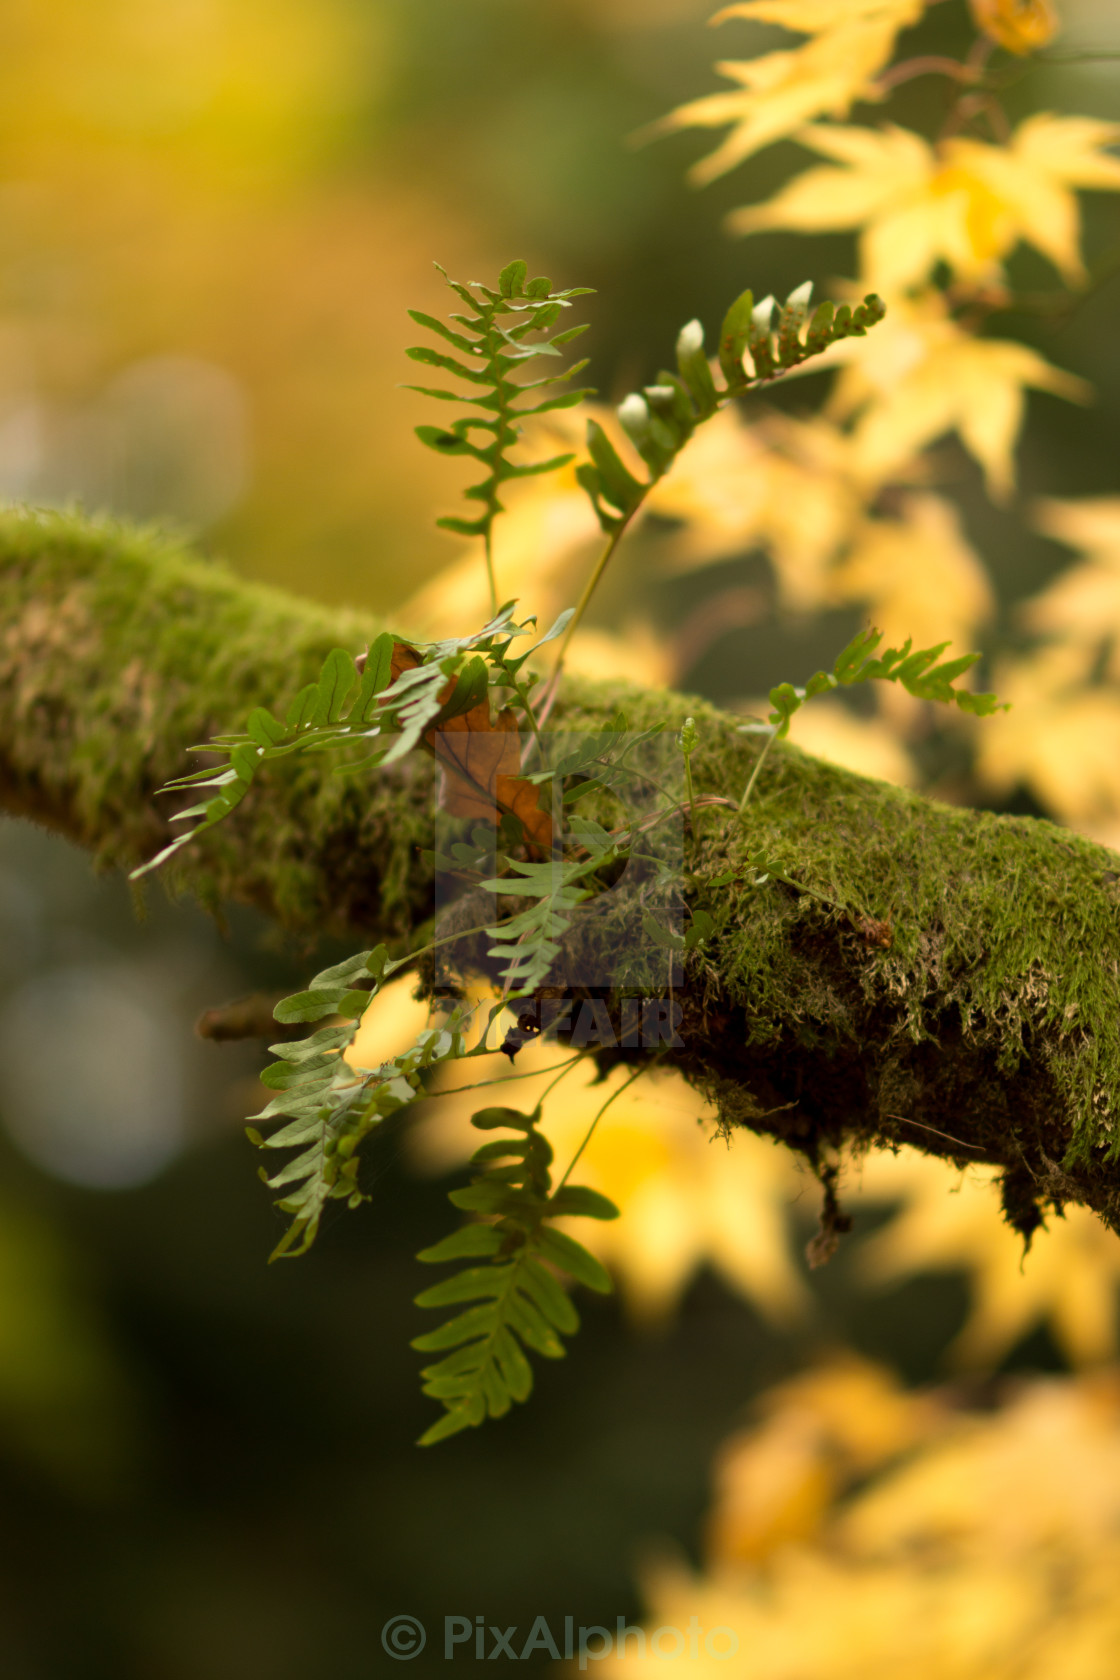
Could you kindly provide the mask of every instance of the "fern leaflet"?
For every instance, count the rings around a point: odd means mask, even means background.
[[[873,680],[899,682],[915,698],[956,705],[967,714],[983,716],[1005,708],[993,693],[976,693],[953,686],[957,678],[977,663],[981,654],[971,653],[938,663],[949,642],[911,653],[912,642],[909,638],[900,649],[888,649],[878,656],[877,652],[883,633],[872,627],[859,632],[837,657],[831,672],[818,671],[802,689],[785,682],[770,691],[771,706],[770,721],[779,739],[787,736],[793,714],[810,699],[841,686],[849,686]]]
[[[509,644],[535,629],[535,619],[514,623],[515,602],[506,603],[481,629],[470,636],[423,645],[406,643],[386,631],[371,643],[360,670],[352,655],[338,647],[329,653],[317,680],[300,689],[281,720],[263,704],[253,710],[242,732],[218,736],[190,750],[226,753],[228,765],[216,771],[211,767],[170,781],[160,792],[213,788],[221,790],[205,801],[174,814],[172,821],[200,820],[131,874],[134,879],[162,865],[176,852],[229,815],[246,794],[263,763],[311,751],[332,751],[374,744],[374,750],[359,761],[341,766],[344,773],[395,762],[420,743],[424,735],[479,702],[492,679],[509,687],[525,689],[519,673],[530,650],[514,659]],[[564,613],[537,646],[559,634],[569,618]],[[377,737],[393,736],[382,746]]]
[[[352,1209],[366,1199],[357,1184],[360,1144],[379,1123],[423,1094],[420,1075],[443,1060],[465,1056],[464,1022],[456,1010],[442,1027],[425,1029],[410,1048],[375,1069],[354,1069],[343,1059],[365,1011],[380,985],[403,965],[389,961],[386,947],[380,946],[321,972],[308,990],[280,1001],[273,1013],[281,1024],[343,1016],[343,1022],[322,1027],[303,1040],[270,1047],[276,1059],[261,1075],[262,1084],[278,1093],[252,1120],[284,1119],[287,1123],[266,1137],[255,1127],[246,1128],[251,1142],[261,1149],[295,1148],[298,1153],[272,1174],[262,1167],[259,1174],[268,1188],[284,1191],[277,1205],[292,1221],[269,1258],[304,1254],[312,1245],[328,1201],[344,1199]]]
[[[677,372],[660,372],[656,382],[626,397],[616,410],[621,424],[651,473],[645,482],[631,475],[598,422],[588,421],[589,461],[580,465],[577,476],[592,501],[603,530],[611,535],[623,529],[655,483],[664,476],[698,425],[712,416],[725,401],[741,396],[818,355],[840,339],[863,335],[885,315],[885,304],[872,293],[855,309],[823,300],[809,320],[810,281],[797,288],[780,308],[771,296],[755,304],[751,290],[744,291],[726,313],[720,330],[718,357],[725,384],[717,387],[704,347],[704,329],[697,319],[682,327],[676,345]]]
[[[432,1308],[473,1301],[477,1303],[411,1343],[419,1351],[445,1354],[422,1372],[425,1394],[442,1402],[446,1413],[419,1439],[428,1446],[492,1417],[500,1417],[530,1394],[534,1377],[525,1349],[549,1358],[564,1357],[563,1337],[579,1329],[579,1315],[552,1267],[604,1294],[611,1289],[610,1278],[600,1262],[575,1240],[546,1223],[559,1217],[584,1216],[602,1219],[617,1218],[618,1210],[608,1199],[587,1188],[551,1183],[552,1148],[537,1128],[539,1109],[528,1115],[503,1107],[476,1112],[471,1123],[479,1129],[511,1128],[523,1135],[482,1144],[471,1159],[485,1168],[466,1188],[449,1193],[452,1204],[494,1223],[471,1223],[417,1256],[421,1261],[481,1260],[418,1295],[416,1305]]]
[[[480,389],[481,395],[466,395],[440,388],[412,385],[406,387],[438,400],[466,403],[480,412],[453,420],[448,427],[422,426],[415,428],[418,439],[441,455],[470,456],[486,469],[486,476],[463,492],[468,499],[484,505],[476,519],[446,516],[436,521],[440,528],[484,539],[492,605],[497,606],[491,548],[493,522],[504,509],[499,495],[503,483],[560,468],[573,458],[569,452],[537,463],[518,464],[509,459],[525,419],[578,404],[591,391],[578,388],[540,397],[528,406],[516,406],[521,397],[567,381],[588,364],[584,360],[561,372],[523,383],[510,376],[536,357],[559,357],[562,348],[586,330],[586,323],[549,335],[550,330],[575,297],[589,294],[590,287],[555,292],[546,276],[527,280],[527,263],[517,259],[501,271],[497,291],[476,281],[466,285],[452,280],[440,269],[448,286],[465,302],[471,314],[452,313],[453,328],[421,311],[409,310],[410,317],[447,343],[469,362],[428,346],[411,346],[405,353],[415,361],[448,372]],[[486,441],[475,441],[478,433],[486,434]]]

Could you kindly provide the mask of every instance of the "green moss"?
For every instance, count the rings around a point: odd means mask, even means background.
[[[153,798],[161,784],[195,764],[187,749],[223,729],[239,726],[257,703],[280,707],[314,675],[333,646],[363,649],[379,627],[358,614],[334,612],[240,580],[224,567],[197,559],[172,535],[74,515],[14,510],[0,516],[0,773],[8,806],[45,819],[91,849],[102,867],[134,868],[169,839],[168,815],[186,801]],[[208,906],[229,900],[253,903],[291,929],[313,932],[365,930],[403,934],[426,906],[428,891],[416,850],[430,844],[430,777],[420,765],[371,789],[325,775],[309,762],[261,781],[231,822],[209,835],[166,873],[169,890],[191,891]]]
[[[846,1139],[907,1142],[963,1159],[1028,1160],[1044,1198],[1068,1176],[1120,1158],[1113,1111],[1120,1086],[1120,861],[1109,851],[1050,823],[953,808],[813,759],[788,742],[771,752],[745,819],[721,810],[703,814],[688,866],[700,880],[738,867],[741,881],[694,899],[718,917],[720,933],[692,977],[701,1021],[706,1009],[722,1023],[689,1061],[692,1075],[728,1102],[734,1084],[745,1116],[793,1099],[800,1113],[770,1128],[785,1135],[812,1113],[808,1144]],[[727,718],[691,698],[614,690],[609,701],[623,705],[635,730],[662,718],[674,730],[691,713],[703,734],[693,766],[697,790],[738,799],[753,767],[755,748]],[[816,898],[772,880],[755,887],[747,855],[760,846]],[[577,696],[589,721],[602,715],[601,690]],[[811,1067],[818,1086],[815,1098],[802,1084]],[[925,1127],[964,1141],[957,1151]],[[946,1090],[958,1092],[959,1112],[944,1104]]]

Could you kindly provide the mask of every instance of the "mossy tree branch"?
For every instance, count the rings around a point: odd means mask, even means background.
[[[363,649],[376,627],[358,614],[329,611],[239,579],[222,566],[202,561],[172,539],[101,520],[16,512],[0,516],[0,806],[50,827],[94,852],[100,866],[131,870],[179,833],[168,818],[191,800],[152,797],[167,780],[207,761],[186,750],[225,728],[238,727],[255,704],[285,699],[313,675],[334,645]],[[338,779],[307,759],[260,778],[237,817],[176,857],[164,873],[171,890],[191,892],[212,909],[227,901],[253,905],[295,933],[402,937],[429,912],[430,886],[416,859],[416,845],[430,845],[431,773],[426,763],[404,766],[374,782]]]
[[[685,859],[697,900],[719,910],[720,932],[689,972],[677,1064],[692,1083],[717,1099],[726,1120],[782,1137],[823,1167],[843,1144],[907,1143],[939,1156],[1002,1165],[1007,1216],[1028,1234],[1047,1203],[1084,1202],[1120,1230],[1120,862],[1113,853],[1045,822],[958,810],[832,767],[780,742],[764,766],[747,821],[710,812]],[[156,789],[187,764],[187,748],[242,720],[255,703],[281,703],[313,676],[332,645],[361,649],[378,627],[359,614],[330,611],[245,582],[161,537],[75,516],[11,513],[0,518],[0,804],[90,848],[103,866],[129,868],[153,854],[171,835]],[[431,771],[425,762],[362,778],[338,778],[313,757],[263,777],[228,822],[173,859],[170,884],[216,907],[226,900],[255,905],[292,932],[401,939],[430,915],[430,880],[417,852],[431,843]],[[676,695],[569,681],[561,710],[566,727],[608,721],[621,702],[634,729],[695,716],[701,736],[692,767],[697,789],[739,794],[759,748],[719,711]],[[774,881],[755,887],[747,855],[761,845],[806,892]],[[706,894],[705,883],[734,869],[738,879]]]

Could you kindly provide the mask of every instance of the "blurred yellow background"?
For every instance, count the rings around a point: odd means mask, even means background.
[[[615,1105],[584,1158],[588,1180],[623,1205],[623,1218],[595,1234],[619,1284],[620,1305],[592,1305],[566,1367],[545,1373],[527,1412],[433,1457],[408,1456],[428,1410],[416,1396],[414,1251],[447,1228],[446,1182],[470,1151],[469,1104],[450,1097],[370,1152],[373,1207],[330,1227],[300,1269],[262,1267],[276,1232],[237,1126],[256,1085],[254,1052],[187,1043],[191,1015],[226,994],[299,985],[309,954],[276,949],[250,917],[232,917],[228,941],[183,906],[133,927],[125,893],[53,841],[9,823],[0,830],[0,1512],[0,1667],[15,1680],[220,1680],[370,1673],[386,1616],[470,1611],[493,1623],[707,1615],[742,1628],[743,1656],[717,1671],[811,1680],[860,1674],[1111,1677],[1120,1645],[1110,1587],[1117,1517],[1117,1240],[1079,1209],[1051,1219],[1024,1260],[982,1169],[961,1173],[912,1153],[845,1163],[841,1190],[857,1230],[831,1267],[810,1277],[802,1255],[817,1213],[816,1184],[766,1141],[712,1141],[715,1118],[673,1077],[640,1083]],[[575,662],[752,709],[777,679],[805,680],[870,613],[889,635],[978,646],[1010,714],[950,728],[895,700],[809,708],[794,734],[808,749],[945,797],[1051,817],[1120,841],[1120,507],[1113,456],[1120,402],[1112,189],[1080,195],[1083,243],[1102,283],[1068,306],[1030,238],[1039,221],[1000,221],[976,184],[988,153],[955,153],[955,186],[912,146],[924,245],[875,208],[878,247],[852,216],[791,210],[782,189],[822,159],[783,137],[698,193],[684,178],[721,137],[688,130],[637,147],[634,135],[713,89],[712,61],[804,49],[780,0],[707,30],[707,0],[58,0],[10,0],[0,19],[0,494],[177,523],[244,573],[320,598],[401,614],[401,628],[443,634],[484,610],[478,556],[434,528],[460,481],[411,435],[431,415],[408,381],[409,306],[443,315],[447,296],[432,264],[485,280],[518,254],[563,286],[587,284],[589,378],[605,406],[656,372],[685,319],[715,324],[732,295],[848,284],[860,261],[889,263],[901,291],[867,353],[712,423],[667,482],[602,596]],[[544,615],[571,603],[593,554],[596,529],[570,471],[520,487],[497,545],[501,580]],[[1012,133],[1040,111],[1114,116],[1120,30],[1106,0],[1060,4],[1057,46],[1007,87]],[[969,6],[820,5],[824,22],[916,23],[906,51],[963,55],[975,37]],[[905,290],[897,270],[919,259],[1018,290],[1039,305],[973,319],[958,298]],[[944,95],[921,79],[839,120],[938,132]],[[423,1014],[401,984],[371,1010],[362,1057],[380,1060]],[[603,1098],[579,1072],[549,1108],[554,1145],[571,1153]],[[690,1558],[637,1568],[650,1534],[676,1534]],[[560,415],[526,446],[579,445],[580,426]],[[929,209],[956,193],[969,238]],[[1053,180],[1059,223],[1079,184]],[[706,1515],[706,1467],[717,1451],[716,1506]],[[145,1077],[119,1078],[123,1044]],[[1045,244],[1073,272],[1073,245]]]

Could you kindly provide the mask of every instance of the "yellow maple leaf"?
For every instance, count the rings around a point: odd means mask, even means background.
[[[1111,569],[1120,570],[1120,495],[1072,500],[1049,498],[1039,500],[1035,505],[1035,521],[1039,529],[1070,547],[1081,551],[1090,562]]]
[[[972,1298],[969,1318],[947,1354],[958,1365],[993,1367],[1022,1337],[1039,1324],[1046,1324],[1074,1364],[1092,1364],[1114,1356],[1117,1350],[1117,1284],[1120,1280],[1120,1239],[1087,1210],[1072,1206],[1063,1217],[1051,1215],[1024,1257],[1022,1239],[1001,1219],[994,1169],[974,1168],[962,1174],[950,1165],[905,1149],[897,1155],[879,1151],[864,1164],[862,1194],[869,1199],[905,1198],[902,1211],[862,1247],[861,1266],[865,1276],[882,1283],[920,1272],[962,1268],[968,1274]]]
[[[794,1526],[783,1542],[778,1524],[771,1545],[711,1554],[705,1575],[664,1554],[643,1572],[646,1624],[587,1647],[599,1672],[618,1680],[663,1672],[666,1660],[700,1680],[712,1680],[729,1671],[762,1680],[899,1680],[1113,1680],[1120,1641],[1120,1605],[1114,1587],[1120,1560],[1120,1382],[1116,1373],[1023,1382],[997,1407],[963,1411],[951,1396],[906,1395],[887,1372],[856,1368],[844,1396],[843,1367],[798,1379],[763,1398],[763,1422],[730,1443],[717,1461],[717,1503],[710,1538],[724,1537],[730,1477],[740,1484],[730,1490],[746,1535],[771,1512],[781,1515],[783,1481],[789,1514],[820,1504],[793,1443],[818,1428],[821,1476],[829,1480],[826,1441],[844,1458],[846,1443],[814,1412],[839,1374],[840,1415],[868,1401],[867,1433],[878,1437],[863,1487],[837,1475],[813,1524]]]
[[[1047,644],[1003,665],[995,675],[1013,701],[1013,711],[989,720],[998,727],[977,733],[977,770],[988,787],[1004,795],[1019,784],[1029,787],[1053,814],[1106,845],[1120,846],[1120,699],[1114,683],[1101,682],[1102,676],[1120,677],[1120,651],[1115,644],[1120,627],[1120,497],[1103,497],[1072,501],[1046,500],[1035,505],[1035,525],[1084,556],[1019,607],[1018,617],[1029,629],[1047,638]]]
[[[907,255],[901,277],[891,267],[871,266],[865,258],[862,273],[876,275],[868,283],[889,294],[901,289],[929,268],[929,252],[936,221],[937,205],[929,193],[937,162],[931,146],[918,135],[890,123],[875,131],[866,127],[815,124],[801,129],[796,136],[801,144],[838,161],[841,167],[822,166],[799,171],[770,201],[733,211],[727,219],[728,228],[739,235],[778,229],[807,232],[875,227],[885,215],[900,215],[900,208],[917,201],[929,222],[916,251]]]
[[[1052,1378],[1032,1381],[992,1417],[964,1416],[912,1460],[870,1487],[840,1519],[834,1534],[846,1551],[867,1557],[913,1552],[954,1552],[965,1561],[993,1554],[1009,1561],[1028,1564],[1032,1553],[1059,1544],[1070,1562],[1104,1544],[1115,1544],[1120,1506],[1120,1388],[1115,1370],[1073,1380]]]
[[[771,1390],[758,1402],[764,1421],[732,1436],[721,1448],[713,1469],[715,1499],[705,1530],[705,1555],[717,1569],[762,1559],[790,1541],[814,1537],[835,1495],[854,1479],[906,1449],[928,1433],[939,1409],[933,1399],[906,1393],[885,1370],[854,1355],[845,1353]]]
[[[908,130],[890,124],[880,130],[820,124],[808,126],[795,136],[802,144],[837,161],[840,167],[817,167],[798,174],[770,201],[734,212],[728,222],[733,231],[747,233],[779,228],[808,232],[861,228],[860,254],[862,281],[889,296],[921,284],[940,260],[966,281],[991,284],[1002,279],[1002,261],[1021,241],[1032,244],[1052,261],[1070,284],[1083,281],[1078,204],[1072,188],[1120,190],[1120,161],[1102,150],[1120,135],[1120,126],[1084,117],[1036,113],[1021,123],[1005,146],[956,136],[935,147]]]
[[[1046,1654],[1058,1664],[1048,1668],[1035,1660],[1040,1638],[1053,1622],[1064,1635],[1071,1626],[1108,1640],[1120,1632],[1120,1617],[1100,1591],[1108,1568],[1116,1569],[1118,1548],[1110,1545],[1090,1587],[1080,1575],[1076,1591],[1060,1603],[1044,1561],[1032,1559],[1032,1568],[1002,1560],[938,1559],[934,1568],[906,1556],[879,1561],[855,1561],[819,1546],[790,1546],[760,1574],[697,1576],[683,1562],[660,1562],[644,1571],[640,1580],[649,1608],[641,1646],[631,1629],[596,1661],[596,1672],[613,1680],[635,1680],[666,1672],[666,1662],[697,1680],[719,1680],[730,1671],[757,1680],[995,1680],[1049,1680],[1074,1673],[1063,1663],[1064,1643],[1057,1639]],[[1112,1680],[1114,1665],[1077,1669],[1077,1680]]]
[[[955,431],[983,468],[989,492],[997,501],[1008,498],[1014,483],[1012,453],[1023,419],[1026,388],[1046,389],[1073,401],[1088,401],[1091,392],[1085,382],[1045,361],[1034,349],[1010,340],[976,338],[950,318],[944,298],[932,293],[910,300],[896,300],[884,321],[864,340],[846,341],[825,354],[844,368],[828,405],[834,418],[855,417],[851,448],[857,472],[867,484],[880,484],[910,469],[914,456],[944,433]]]
[[[1051,0],[968,0],[973,19],[979,29],[999,46],[1018,55],[1025,55],[1047,44],[1057,34],[1058,18]]]
[[[699,1267],[708,1264],[775,1323],[790,1323],[805,1314],[810,1297],[790,1252],[785,1210],[804,1186],[790,1155],[779,1146],[745,1131],[736,1133],[729,1146],[713,1136],[716,1114],[673,1073],[648,1073],[614,1100],[579,1161],[579,1180],[607,1195],[622,1210],[618,1221],[574,1223],[572,1232],[617,1274],[628,1307],[637,1318],[650,1323],[666,1317]],[[423,1170],[443,1171],[464,1162],[479,1142],[469,1116],[488,1102],[531,1109],[551,1078],[543,1070],[564,1060],[563,1046],[538,1041],[520,1050],[515,1069],[484,1092],[449,1095],[428,1104],[412,1135],[414,1159]],[[562,1170],[582,1141],[604,1100],[626,1083],[629,1071],[619,1066],[600,1084],[593,1065],[586,1062],[565,1078],[547,1100],[542,1126]]]
[[[1035,523],[1038,528],[1059,541],[1081,552],[1083,560],[1066,568],[1052,583],[1022,605],[1019,617],[1030,629],[1086,649],[1085,677],[1098,659],[1103,637],[1120,633],[1120,497],[1099,497],[1076,501],[1046,500],[1035,505]],[[1109,664],[1110,675],[1120,676],[1120,648],[1113,647]]]
[[[670,473],[649,497],[650,510],[683,525],[669,564],[683,570],[756,545],[765,548],[772,562],[782,605],[801,612],[824,604],[828,598],[827,570],[858,524],[867,495],[858,478],[850,441],[839,428],[819,416],[807,422],[772,414],[750,425],[736,409],[727,408],[693,437]]]
[[[717,71],[739,86],[735,91],[710,95],[683,104],[655,126],[655,131],[731,126],[731,132],[717,149],[693,168],[692,177],[699,183],[709,182],[775,141],[792,134],[817,115],[844,116],[856,99],[878,99],[874,78],[891,57],[898,31],[919,19],[926,0],[747,0],[717,13],[714,24],[733,17],[777,24],[813,37],[799,49],[772,52],[749,60],[719,62]]]
[[[976,732],[976,771],[987,788],[1004,795],[1020,784],[1030,789],[1051,814],[1106,844],[1116,844],[1120,834],[1120,697],[1115,688],[1087,683],[1085,650],[1074,645],[1059,643],[998,664],[993,673],[993,683],[1012,708],[985,721],[984,728]]]
[[[1080,252],[1079,209],[1072,188],[1120,191],[1120,160],[1103,150],[1120,139],[1120,125],[1081,116],[1039,112],[1019,124],[1006,147],[960,138],[943,143],[940,191],[962,193],[966,234],[979,273],[988,261],[994,274],[997,258],[1009,252],[1019,240],[1031,244],[1054,263],[1070,285],[1086,279]]]
[[[832,587],[836,600],[866,602],[869,619],[884,632],[887,642],[899,645],[909,636],[917,647],[948,639],[958,651],[971,644],[977,628],[991,616],[995,599],[982,562],[963,534],[956,510],[945,499],[927,492],[903,498],[898,517],[867,519],[862,523],[847,554],[832,574]]]

